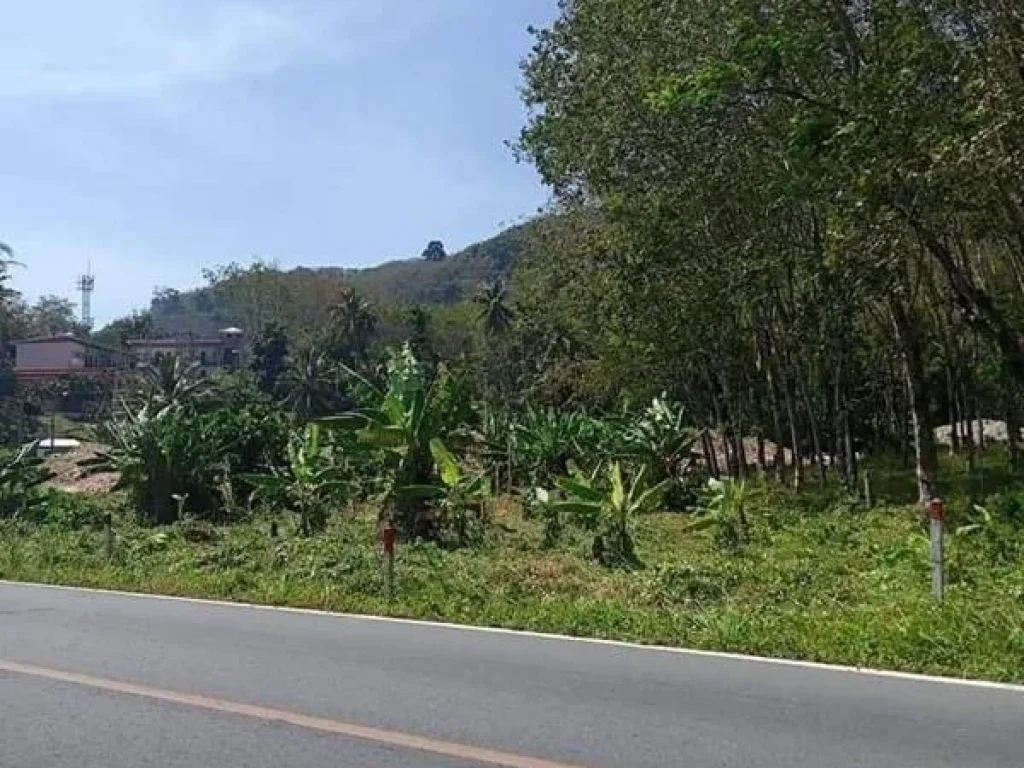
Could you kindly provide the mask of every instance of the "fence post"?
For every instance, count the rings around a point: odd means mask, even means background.
[[[385,558],[385,571],[387,595],[388,601],[392,600],[394,593],[394,574],[395,552],[395,544],[397,536],[397,532],[393,521],[389,520],[384,525],[381,534],[381,541]]]
[[[945,512],[942,500],[938,498],[933,498],[928,505],[930,524],[931,560],[932,594],[934,598],[941,602],[944,597],[945,578],[944,569],[944,524]]]
[[[873,508],[873,503],[872,492],[870,480],[870,474],[868,470],[864,470],[863,475],[864,501],[867,508]]]
[[[113,558],[114,537],[112,523],[112,513],[108,512],[104,514],[104,552],[106,560],[110,562]]]

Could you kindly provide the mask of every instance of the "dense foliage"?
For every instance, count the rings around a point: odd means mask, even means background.
[[[977,442],[965,421],[1002,416],[1010,426],[1011,452],[1017,454],[1024,303],[1019,277],[1023,259],[1024,80],[1018,67],[1024,38],[1015,4],[1004,2],[810,3],[779,0],[759,4],[563,0],[558,21],[541,31],[525,69],[527,103],[535,110],[518,148],[536,165],[570,211],[533,270],[544,301],[533,308],[569,328],[601,390],[666,388],[687,400],[696,419],[719,426],[733,454],[743,433],[765,435],[817,464],[821,473],[832,458],[852,486],[857,447],[916,444],[922,499],[934,493],[934,424],[951,422],[957,444]]]
[[[515,152],[535,165],[556,196],[548,214],[452,257],[437,240],[417,259],[366,270],[282,270],[265,261],[212,269],[198,291],[158,290],[149,313],[112,323],[105,336],[213,331],[231,323],[250,333],[247,372],[205,379],[173,357],[141,373],[104,428],[110,449],[94,466],[118,471],[134,522],[244,540],[223,570],[272,596],[289,593],[291,557],[346,584],[345,608],[377,604],[368,544],[332,549],[323,532],[351,538],[373,524],[392,523],[423,563],[475,563],[514,523],[530,530],[531,563],[558,563],[576,583],[551,585],[527,567],[527,584],[505,584],[494,615],[476,581],[459,606],[436,606],[432,584],[414,583],[408,613],[494,618],[506,624],[591,632],[824,658],[1021,677],[1005,660],[1020,657],[1024,506],[1018,497],[1024,377],[1024,29],[1016,2],[997,0],[820,1],[561,0],[557,19],[540,31],[522,69],[529,117]],[[879,498],[922,503],[953,491],[949,573],[959,614],[927,603],[924,526],[909,506],[869,512]],[[47,299],[31,310],[7,290],[0,295],[2,342],[31,327],[59,328],[69,310]],[[305,542],[285,541],[267,554],[248,539],[268,517],[276,530],[287,511]],[[14,464],[4,509],[19,510],[36,502],[33,470]],[[167,549],[171,534],[132,531],[142,555],[111,577],[139,581],[132,567]],[[921,650],[940,635],[944,662],[923,663]],[[0,414],[10,439],[21,431],[9,398]],[[588,597],[595,582],[627,602]],[[914,486],[896,495],[882,482],[895,477]],[[237,522],[242,533],[210,534],[223,521]],[[0,290],[13,263],[0,248]],[[510,607],[519,596],[536,612],[525,618]],[[965,647],[975,640],[987,650],[982,662]],[[884,478],[864,475],[864,463],[886,470]],[[283,575],[276,588],[260,569]],[[499,568],[486,576],[515,581]]]

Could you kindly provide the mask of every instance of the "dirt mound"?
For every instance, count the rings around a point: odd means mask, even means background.
[[[1003,421],[982,419],[985,440],[989,442],[1007,442],[1008,438],[1007,424]],[[942,445],[951,445],[952,441],[951,435],[953,427],[949,424],[936,427],[935,432],[936,441]],[[976,444],[980,442],[978,424],[975,420],[971,425],[971,431]],[[964,430],[961,426],[961,435]]]
[[[48,482],[51,486],[70,492],[104,493],[111,491],[119,479],[119,473],[100,473],[90,474],[80,466],[80,462],[93,458],[105,447],[94,443],[85,443],[70,452],[54,454],[46,459],[45,466],[55,476]]]

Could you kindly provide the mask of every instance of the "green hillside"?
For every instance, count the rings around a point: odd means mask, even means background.
[[[412,304],[453,304],[471,297],[481,283],[509,275],[515,262],[525,251],[533,223],[513,227],[487,240],[472,245],[440,261],[429,261],[422,258],[394,261],[370,268],[353,270],[340,267],[310,268],[301,267],[274,276],[283,281],[286,291],[314,302],[319,300],[311,292],[327,298],[343,285],[351,286],[361,295],[377,305]],[[159,334],[209,334],[226,325],[252,323],[252,318],[240,317],[213,288],[206,287],[188,291],[163,289],[156,292],[150,307],[154,331]]]
[[[494,237],[471,246],[443,261],[435,262],[418,259],[391,262],[367,269],[346,272],[349,282],[361,294],[374,301],[383,302],[450,304],[469,298],[481,283],[500,277],[507,277],[515,261],[526,250],[531,224],[511,228]]]

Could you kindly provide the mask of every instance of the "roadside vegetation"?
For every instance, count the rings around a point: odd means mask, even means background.
[[[515,151],[536,166],[555,194],[550,211],[504,238],[449,259],[437,240],[413,273],[448,282],[389,294],[385,272],[283,271],[267,261],[215,268],[198,292],[159,291],[149,312],[118,320],[96,335],[112,343],[216,323],[240,325],[252,335],[243,369],[210,376],[172,356],[114,386],[0,381],[0,436],[11,451],[0,466],[0,576],[467,622],[1005,680],[1024,680],[1024,478],[1021,474],[1024,373],[1024,38],[1015,4],[1002,0],[832,4],[826,13],[794,0],[759,4],[566,0],[523,64],[524,98],[531,113]],[[117,482],[110,493],[68,495],[55,489],[23,443],[46,432],[47,415],[73,405],[99,448],[79,469]],[[930,594],[926,506],[941,496],[948,512],[947,594],[940,602]],[[0,341],[8,342],[43,315],[0,290]],[[393,524],[399,539],[395,584],[388,589],[378,540]],[[402,301],[425,292],[438,300],[425,305]]]
[[[950,588],[945,602],[937,605],[929,593],[927,531],[911,506],[885,506],[867,512],[848,500],[804,499],[755,483],[750,493],[748,542],[738,550],[733,537],[716,528],[694,532],[690,516],[660,512],[639,518],[635,530],[635,569],[609,569],[593,561],[590,534],[572,528],[555,548],[547,544],[541,520],[524,518],[516,504],[503,500],[492,506],[492,522],[482,540],[472,547],[454,548],[423,540],[399,543],[394,595],[389,600],[377,537],[376,508],[337,510],[321,535],[303,537],[297,517],[280,524],[277,539],[269,536],[273,518],[260,517],[225,527],[191,520],[156,528],[140,524],[124,509],[115,518],[116,542],[112,560],[105,557],[102,515],[109,502],[63,497],[51,501],[42,522],[7,521],[0,528],[0,576],[5,578],[459,622],[1007,681],[1024,681],[1024,578],[1020,538],[1006,538],[1024,494],[993,498],[994,522],[961,510],[960,525],[981,527],[951,538],[949,556]]]
[[[188,382],[189,368],[168,365],[169,377],[145,376],[134,406],[109,424],[111,451],[89,462],[96,471],[120,471],[122,490],[109,494],[71,494],[45,487],[46,467],[27,452],[9,458],[0,474],[0,578],[25,580],[451,621],[1002,680],[1024,680],[1024,477],[1008,470],[1004,448],[977,459],[968,474],[961,456],[944,460],[940,483],[950,508],[947,598],[937,604],[929,588],[927,525],[915,503],[914,477],[895,457],[868,462],[878,499],[871,510],[833,476],[824,487],[796,491],[766,476],[712,479],[699,467],[698,437],[666,400],[609,419],[547,410],[485,422],[479,410],[464,409],[457,377],[442,371],[430,379],[408,350],[396,352],[380,383],[356,376],[352,411],[302,424],[282,412],[248,374]],[[396,522],[400,532],[394,585],[387,585],[379,539],[384,520]],[[486,432],[501,422],[504,441]],[[111,514],[113,535],[109,549],[105,520]]]

